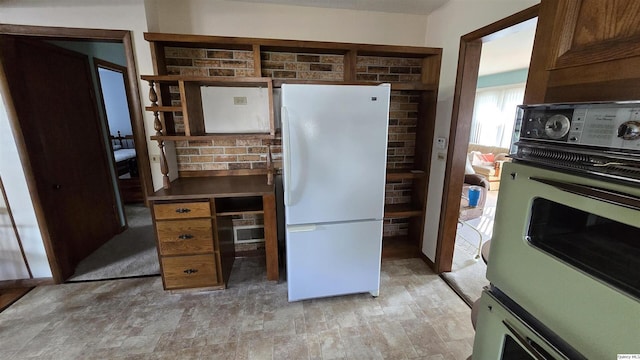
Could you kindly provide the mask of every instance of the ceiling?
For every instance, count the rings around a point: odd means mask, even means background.
[[[357,10],[412,14],[423,15],[428,15],[450,0],[231,0],[236,1],[259,3],[265,3],[287,5],[300,6],[330,8]]]
[[[517,26],[517,30],[507,34],[502,37],[483,43],[482,48],[479,71],[479,76],[492,74],[514,70],[528,68],[530,61],[533,45],[537,19],[533,19]]]

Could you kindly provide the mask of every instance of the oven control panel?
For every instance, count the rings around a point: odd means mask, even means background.
[[[621,102],[619,103],[585,103],[563,104],[529,105],[519,105],[517,111],[514,142],[521,140],[561,143],[604,148],[633,150],[640,151],[640,102]]]

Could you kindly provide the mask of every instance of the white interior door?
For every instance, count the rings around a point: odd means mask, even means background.
[[[383,215],[390,87],[386,86],[354,86],[292,85],[284,84],[282,90],[282,108],[284,155],[286,220],[288,224],[301,224],[373,219],[382,219]]]

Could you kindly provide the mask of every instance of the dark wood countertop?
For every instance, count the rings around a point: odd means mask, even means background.
[[[267,177],[264,175],[237,175],[235,176],[188,177],[174,180],[169,189],[160,189],[148,197],[149,200],[176,200],[206,198],[233,197],[246,196],[260,196],[274,193],[274,185],[267,185]]]

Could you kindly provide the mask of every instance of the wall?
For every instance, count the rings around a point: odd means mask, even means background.
[[[434,137],[444,137],[448,139],[450,127],[458,59],[458,55],[461,36],[539,3],[535,0],[451,0],[428,17],[425,45],[443,48],[443,52],[435,131]],[[435,261],[438,229],[444,183],[444,176],[446,164],[446,150],[437,149],[434,143],[432,154],[432,161],[429,184],[427,210],[428,215],[425,222],[425,237],[423,245],[423,252],[430,260]],[[445,158],[438,159],[439,154]]]
[[[0,3],[0,23],[32,25],[128,30],[132,31],[138,74],[154,74],[148,43],[142,38],[145,31],[307,40],[440,47],[444,48],[435,136],[448,137],[460,36],[537,3],[532,0],[508,1],[467,1],[453,0],[430,16],[359,11],[220,1],[192,0],[181,1],[163,0],[121,0],[109,2],[89,2],[81,0],[60,0],[53,2],[45,0],[5,0]],[[434,148],[432,162],[425,244],[423,250],[430,259],[434,259],[445,165],[445,161],[437,159],[438,150]],[[39,259],[36,268],[48,268],[40,234],[33,230],[31,236],[22,237],[24,246],[37,246]],[[151,165],[155,189],[163,185],[158,167]],[[35,226],[33,206],[23,209],[11,209],[34,219],[30,225]],[[148,134],[154,133],[151,114],[145,114],[145,124]],[[140,83],[142,104],[147,104],[146,95],[147,83]],[[22,169],[15,160],[4,164],[8,169]],[[150,152],[157,151],[155,146],[149,141]],[[175,170],[176,164],[174,158],[170,166]],[[0,125],[6,121],[6,117],[0,117]],[[26,189],[24,177],[19,182]],[[48,275],[44,270],[39,276]],[[7,192],[19,190],[7,188]]]
[[[397,45],[424,46],[427,17],[423,15],[393,14],[385,13],[222,1],[189,0],[180,2],[168,0],[158,0],[155,7],[148,9],[149,27],[157,32],[320,41]],[[233,142],[220,140],[212,142],[176,142],[178,169],[182,171],[257,168],[265,166],[267,148],[260,140]],[[240,51],[229,52],[212,49],[195,49],[173,48],[167,52],[168,65],[166,70],[171,74],[190,74],[206,76],[253,76],[253,59]],[[262,52],[262,75],[280,79],[316,79],[323,80],[342,79],[342,55],[316,54],[297,54],[282,52]],[[415,127],[415,120],[410,113],[416,101],[403,92],[394,92],[392,119],[389,168],[406,168],[405,162],[413,162],[413,138],[399,139],[394,136],[408,136],[406,128]],[[408,81],[409,76],[419,77],[414,71],[409,74],[381,73],[369,73],[367,65],[390,66],[378,62],[377,58],[360,57],[358,79],[364,81]],[[405,193],[411,186],[410,181],[388,184],[386,203],[401,203],[409,200]],[[407,224],[400,219],[385,220],[384,235],[400,235],[407,233]],[[234,226],[261,224],[261,219],[234,219]],[[279,160],[280,146],[272,147],[274,159]],[[421,65],[401,62],[405,69]],[[181,118],[176,117],[177,125],[181,127]]]
[[[33,263],[32,268],[35,274],[45,277],[50,276],[49,268],[46,255],[43,260],[44,249],[33,207],[25,181],[16,145],[13,141],[12,133],[9,125],[5,103],[4,95],[0,92],[0,145],[0,173],[4,186],[13,190],[6,193],[8,203],[4,202],[4,197],[0,196],[1,204],[0,224],[1,228],[0,233],[0,280],[27,279],[29,274],[21,254],[17,236],[32,240],[22,244],[28,262]],[[13,231],[9,211],[13,214],[16,225],[17,234]]]
[[[426,15],[398,14],[364,11],[305,7],[225,1],[197,0],[157,0],[149,8],[149,29],[158,32],[247,37],[365,43],[378,44],[423,46],[427,19]]]
[[[478,77],[477,88],[482,88],[516,84],[526,83],[528,71],[528,67],[524,69],[521,69],[487,75],[481,76]]]
[[[158,0],[120,0],[108,2],[91,2],[80,0],[31,0],[27,2],[18,0],[5,0],[0,3],[0,23],[24,25],[131,30],[138,74],[154,74],[148,43],[143,39],[143,32],[147,31],[291,39],[423,46],[427,17],[423,15],[389,14],[348,10],[341,10],[221,1],[190,0],[186,1]],[[0,132],[3,142],[2,151],[12,155],[0,157],[0,174],[5,182],[8,195],[34,277],[50,277],[51,273],[23,172],[5,111],[0,111]],[[151,165],[154,186],[157,190],[163,185],[159,167]],[[150,113],[144,113],[147,134],[153,134],[153,119]],[[141,81],[140,86],[142,104],[147,104],[146,93],[149,85]],[[175,157],[170,157],[169,162],[174,174],[177,166]],[[150,153],[158,152],[157,147],[149,140]],[[167,145],[168,152],[174,150]]]
[[[13,225],[11,210],[5,200],[3,187],[0,178],[0,191],[3,191],[0,195],[0,281],[18,279],[25,279],[30,277],[25,261],[22,255],[17,235]]]
[[[138,74],[152,74],[153,70],[148,44],[143,37],[143,32],[147,30],[144,0],[121,0],[109,2],[89,2],[81,0],[59,0],[54,2],[43,0],[20,1],[16,0],[0,1],[0,23],[27,25],[89,28],[100,29],[131,30],[132,34]],[[35,278],[48,277],[52,276],[38,227],[22,167],[15,149],[15,141],[12,136],[5,110],[0,112],[0,133],[2,137],[2,152],[8,151],[12,156],[0,156],[0,175],[5,183],[10,206],[18,224],[21,238],[32,271]],[[160,187],[162,183],[160,171],[152,168],[155,186]],[[152,116],[145,115],[145,124],[148,134],[153,131]],[[144,91],[149,85],[140,83],[141,95],[144,104]]]

